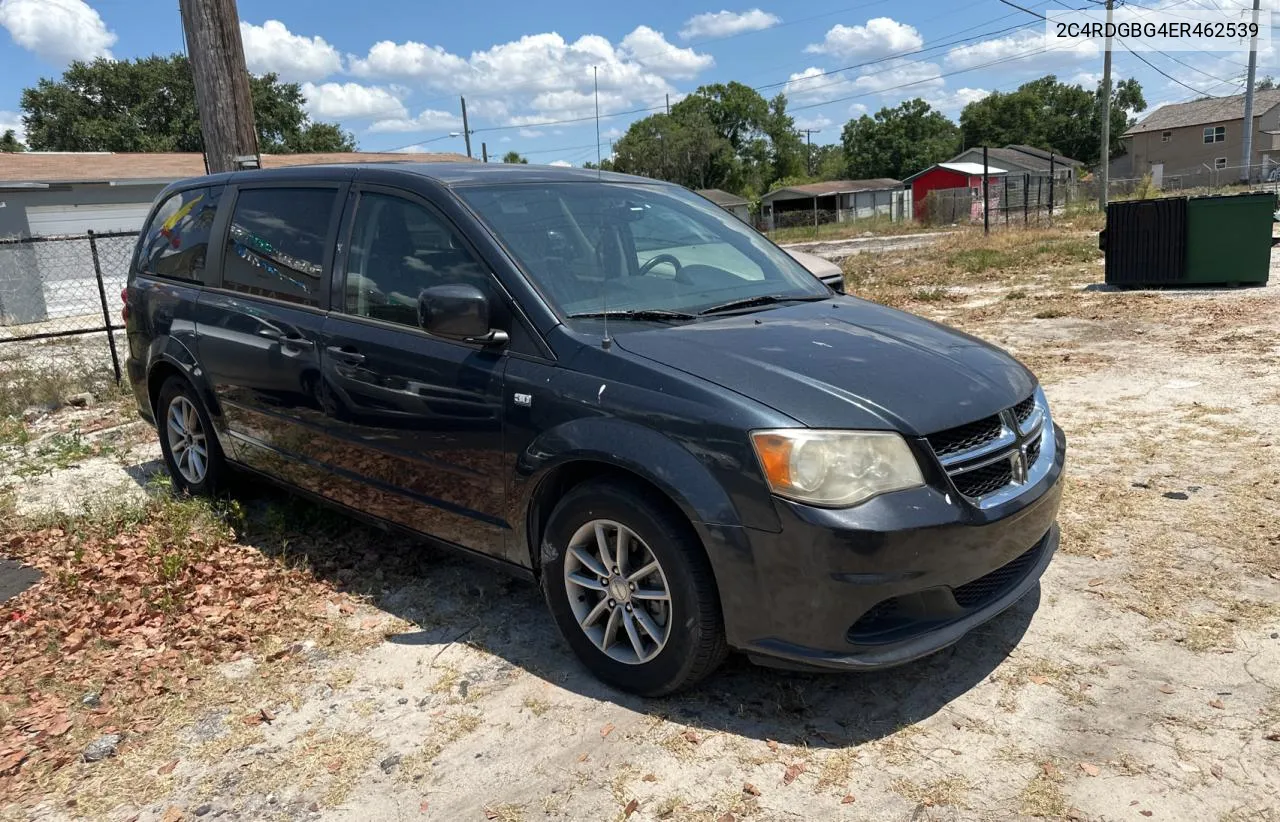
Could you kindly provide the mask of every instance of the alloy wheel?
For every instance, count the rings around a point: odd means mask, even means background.
[[[593,520],[580,527],[569,541],[564,562],[564,580],[569,602],[579,626],[596,647],[612,659],[625,664],[639,665],[652,660],[666,645],[671,629],[671,594],[665,575],[654,553],[635,532],[618,522],[607,520]]]
[[[206,436],[201,423],[199,414],[193,402],[186,396],[178,395],[171,402],[167,413],[166,433],[173,461],[182,477],[191,485],[199,485],[206,477],[209,463]]]

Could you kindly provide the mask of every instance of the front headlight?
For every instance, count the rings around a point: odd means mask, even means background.
[[[752,441],[770,488],[775,494],[797,501],[831,507],[850,507],[883,493],[917,487],[924,484],[918,463],[904,439],[895,432],[792,429],[777,429],[752,432]]]

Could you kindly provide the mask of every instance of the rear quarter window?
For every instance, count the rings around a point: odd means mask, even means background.
[[[141,273],[201,282],[205,269],[211,229],[217,215],[218,204],[223,192],[223,186],[190,189],[175,193],[164,200],[144,232],[140,251],[138,269]]]
[[[266,188],[239,190],[228,233],[223,266],[223,288],[310,306],[318,306],[328,283],[324,267],[331,219],[337,200],[337,188]]]

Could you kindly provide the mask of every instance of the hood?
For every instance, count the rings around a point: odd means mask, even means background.
[[[812,427],[894,429],[907,434],[924,435],[977,420],[1020,402],[1032,393],[1036,381],[1029,371],[1005,352],[964,333],[906,313],[855,298],[839,297],[829,300],[775,308],[703,322],[616,334],[615,343],[626,351],[670,366],[751,398]]]

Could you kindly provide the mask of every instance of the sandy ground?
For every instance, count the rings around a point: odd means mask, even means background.
[[[174,739],[147,743],[94,767],[118,780],[133,772],[155,801],[123,804],[109,818],[540,820],[1090,819],[1280,820],[1280,328],[1280,270],[1266,289],[1131,294],[1100,290],[1101,268],[1024,283],[1025,300],[999,282],[957,287],[943,300],[912,307],[1006,346],[1038,372],[1069,443],[1069,485],[1062,512],[1063,546],[1035,594],[947,651],[913,665],[873,675],[804,675],[757,669],[736,657],[702,687],[678,698],[645,701],[604,688],[579,667],[555,632],[536,589],[440,552],[396,540],[351,545],[352,572],[380,581],[359,613],[323,618],[356,621],[383,638],[364,651],[311,658],[286,682],[268,681],[271,661],[246,659],[223,668],[207,686],[222,702],[188,697],[200,715]],[[137,488],[156,462],[144,428],[120,452],[21,480],[29,505],[66,505],[105,483]],[[420,552],[423,571],[410,579],[381,570],[386,556]],[[148,745],[172,747],[177,765],[158,777]],[[52,798],[34,816],[52,819],[76,814]],[[267,707],[272,721],[246,725],[243,716]]]

